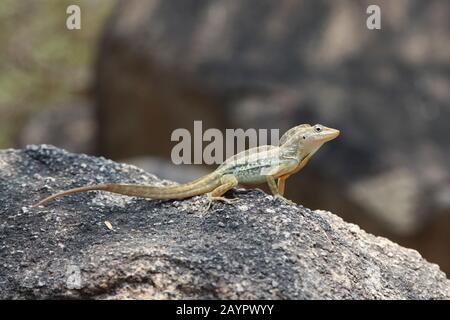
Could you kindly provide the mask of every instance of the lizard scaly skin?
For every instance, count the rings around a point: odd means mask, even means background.
[[[43,199],[31,207],[37,207],[51,200],[62,196],[80,192],[99,190],[125,195],[161,200],[166,199],[182,199],[204,194],[208,194],[209,204],[216,200],[231,202],[231,200],[223,197],[222,195],[239,184],[248,185],[255,185],[267,183],[274,196],[288,203],[293,203],[283,197],[286,179],[293,174],[301,170],[307,163],[313,154],[326,142],[335,138],[340,134],[338,130],[319,125],[312,126],[304,124],[290,129],[281,137],[279,146],[273,146],[267,145],[249,149],[239,153],[229,158],[211,173],[191,182],[175,186],[160,187],[147,185],[127,184],[104,184],[82,187],[60,192]]]

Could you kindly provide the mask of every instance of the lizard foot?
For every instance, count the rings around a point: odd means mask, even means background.
[[[273,196],[275,197],[273,198],[277,199],[286,204],[293,205],[297,205],[296,203],[286,198],[279,194]]]
[[[209,193],[208,195],[208,204],[204,211],[208,211],[213,203],[213,202],[217,201],[221,201],[226,203],[228,204],[232,204],[238,201],[240,199],[234,198],[235,199],[230,199],[225,197],[219,196],[211,196]]]

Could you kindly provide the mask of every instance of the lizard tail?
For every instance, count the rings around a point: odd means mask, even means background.
[[[47,197],[43,199],[30,207],[35,208],[44,204],[56,198],[57,198],[75,193],[90,191],[98,190],[102,190],[107,191],[108,185],[92,185],[94,186],[89,186],[70,189],[65,191],[62,191]]]
[[[160,187],[144,185],[130,184],[102,184],[82,187],[71,189],[57,193],[47,197],[30,207],[35,208],[40,206],[56,198],[80,192],[95,191],[105,191],[128,196],[132,196],[155,199],[155,200],[182,199],[210,192],[220,184],[220,180],[212,174],[193,181],[189,183],[174,186]]]

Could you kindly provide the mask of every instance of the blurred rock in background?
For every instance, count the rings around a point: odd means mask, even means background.
[[[69,104],[61,104],[51,107],[43,107],[43,111],[39,112],[28,120],[18,137],[18,146],[23,147],[28,144],[52,144],[71,151],[79,153],[87,153],[92,154],[96,152],[96,148],[97,124],[92,104],[85,101],[75,101]]]
[[[203,128],[279,128],[283,130],[300,123],[321,123],[341,130],[341,137],[324,147],[304,171],[288,180],[286,196],[309,207],[325,209],[344,214],[344,219],[360,224],[364,229],[418,249],[429,260],[439,263],[444,270],[450,273],[450,89],[450,4],[447,0],[363,1],[224,1],[135,1],[119,1],[105,28],[96,65],[96,87],[99,131],[98,153],[117,159],[146,155],[169,157],[171,148],[170,133],[177,128],[193,129],[193,120],[203,120]],[[367,8],[370,3],[381,6],[381,30],[366,29]]]

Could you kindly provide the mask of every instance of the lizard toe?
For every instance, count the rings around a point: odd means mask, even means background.
[[[297,205],[296,203],[286,198],[281,195],[278,194],[273,197],[277,200],[281,200],[280,201],[286,204],[293,205]]]

